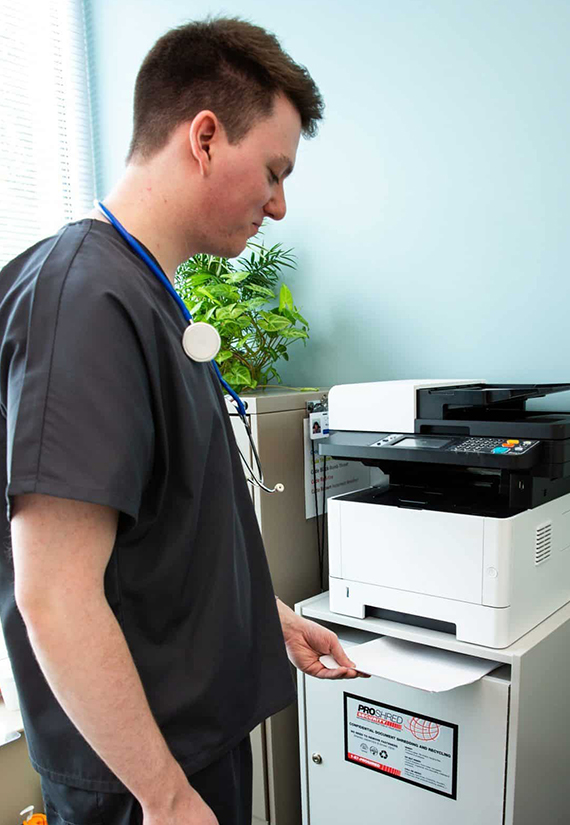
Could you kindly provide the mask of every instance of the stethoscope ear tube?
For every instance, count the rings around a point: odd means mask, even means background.
[[[247,481],[251,484],[268,493],[283,492],[285,488],[282,483],[277,483],[273,488],[269,488],[265,485],[261,463],[259,457],[247,418],[239,414],[246,430],[252,451],[259,473],[259,478],[256,477],[254,471],[247,461],[237,443],[238,451],[242,461],[250,475]]]

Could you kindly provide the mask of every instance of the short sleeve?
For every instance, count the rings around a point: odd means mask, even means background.
[[[116,289],[96,271],[90,272],[78,265],[78,255],[73,265],[66,268],[47,266],[31,287],[23,293],[11,316],[7,338],[12,341],[12,355],[5,379],[7,426],[7,496],[9,513],[11,496],[35,492],[111,506],[136,520],[145,486],[151,472],[154,443],[153,415],[147,364],[135,320],[137,307],[136,290],[131,302],[125,288]]]

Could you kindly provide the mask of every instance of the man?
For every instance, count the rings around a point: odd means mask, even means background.
[[[188,359],[180,343],[186,324],[174,299],[104,215],[98,210],[17,257],[0,277],[0,389],[7,511],[4,538],[13,553],[0,551],[0,608],[20,695],[32,762],[41,775],[49,825],[92,823],[162,825],[249,825],[251,818],[251,728],[295,698],[283,641],[292,662],[311,675],[330,678],[355,677],[357,673],[332,633],[302,619],[274,598],[257,525],[218,380],[209,365]],[[221,19],[179,27],[160,39],[146,58],[137,77],[133,137],[125,173],[104,204],[172,282],[177,265],[197,252],[236,257],[266,217],[279,221],[285,214],[284,181],[293,169],[300,133],[311,137],[322,114],[322,100],[311,77],[285,54],[272,34],[242,21]],[[332,652],[340,667],[324,670],[318,655]]]

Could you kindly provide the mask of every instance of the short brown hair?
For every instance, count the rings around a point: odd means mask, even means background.
[[[298,65],[281,47],[276,37],[262,28],[237,18],[209,18],[183,25],[168,32],[160,38],[145,58],[136,79],[134,102],[134,127],[127,162],[136,155],[147,159],[165,145],[173,129],[206,108],[213,111],[221,122],[231,143],[240,142],[255,121],[271,115],[276,94],[284,94],[298,110],[304,137],[316,135],[318,121],[323,117],[324,104],[318,88],[305,67]]]

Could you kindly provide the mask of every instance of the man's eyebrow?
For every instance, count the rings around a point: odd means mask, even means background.
[[[289,176],[292,172],[294,168],[294,165],[288,156],[284,155],[279,155],[271,159],[270,163],[280,166],[284,166],[283,178]]]

